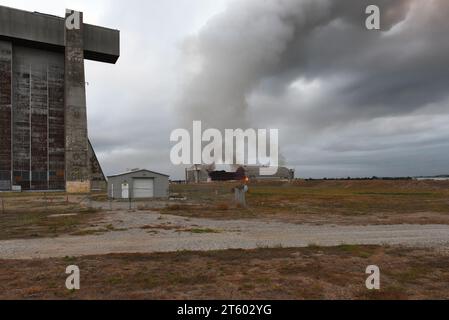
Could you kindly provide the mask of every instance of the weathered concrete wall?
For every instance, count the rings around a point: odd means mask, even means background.
[[[49,125],[48,141],[49,143],[49,186],[50,190],[65,190],[65,121],[64,98],[64,71],[63,58],[62,54],[58,60],[62,63],[55,65],[49,65],[48,83],[49,109],[49,119],[48,117]]]
[[[10,42],[0,41],[0,138],[0,190],[9,190],[11,186],[12,164],[11,135],[12,103],[12,46]]]
[[[26,11],[0,6],[0,37],[22,45],[32,46],[42,49],[64,52],[65,40],[64,29],[65,20],[61,17]],[[120,32],[116,30],[85,24],[84,27],[86,32],[83,34],[85,57],[92,60],[110,63],[115,63],[119,57],[120,53]]]
[[[30,104],[31,138],[30,144],[31,160],[31,190],[43,190],[48,189],[48,103],[48,97],[47,72],[48,66],[45,64],[31,64],[30,84],[31,88],[30,97]]]
[[[36,49],[17,46],[13,46],[13,165],[13,184],[21,186],[23,190],[64,190],[64,105],[63,101],[64,97],[64,55]]]
[[[107,189],[107,183],[106,178],[94,150],[92,145],[89,140],[89,151],[88,155],[90,163],[90,169],[91,191],[106,191]]]
[[[31,64],[27,59],[26,50],[21,51],[19,47],[14,52],[13,75],[13,163],[13,184],[21,186],[23,190],[27,190],[31,189],[30,180],[31,160],[30,156],[31,154],[30,143],[31,137],[30,132],[31,128],[30,123],[30,82]]]
[[[5,131],[2,135],[0,152],[6,155],[1,163],[5,169],[10,168],[11,152],[11,126],[13,135],[13,157],[14,161],[13,176],[13,184],[22,186],[22,190],[62,190],[66,189],[65,180],[65,121],[64,90],[65,86],[64,75],[64,54],[17,46],[13,46],[13,91],[14,95],[12,125],[11,121],[11,111],[2,113],[0,122]],[[0,97],[0,101],[9,102],[6,92],[11,92],[11,82],[6,75],[0,88],[0,92],[4,92]],[[84,193],[89,191],[84,185],[75,182],[70,188],[76,191]],[[0,59],[0,69],[3,70],[4,59]],[[99,182],[99,175],[94,175]],[[103,178],[103,188],[105,188],[105,182]],[[91,155],[87,157],[91,161]],[[4,189],[10,189],[9,185]],[[9,156],[9,164],[7,160]]]
[[[88,153],[87,118],[85,82],[84,60],[83,18],[82,12],[80,18],[81,22],[80,29],[66,29],[65,66],[65,136],[66,140],[65,144],[66,158],[66,191],[70,193],[75,193],[80,192],[79,189],[86,190],[90,189],[90,175]],[[73,190],[72,186],[77,186]]]
[[[120,55],[120,33],[119,31],[92,25],[88,24],[84,24],[85,29],[84,32],[84,48],[85,58],[89,60],[111,63],[116,63]]]
[[[94,152],[88,142],[84,62],[85,58],[115,63],[119,53],[119,31],[83,24],[81,15],[81,30],[66,30],[63,18],[18,10],[0,6],[0,175],[0,190],[9,190],[12,185],[20,185],[23,190],[65,190],[71,193],[86,193],[93,189],[106,189],[105,178]]]
[[[87,194],[91,192],[90,185],[90,183],[83,182],[79,181],[67,181],[66,184],[66,192],[74,194]]]

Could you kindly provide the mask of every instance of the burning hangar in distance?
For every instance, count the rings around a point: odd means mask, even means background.
[[[260,175],[260,166],[248,166],[244,165],[240,166],[236,166],[231,170],[227,171],[223,170],[216,170],[215,166],[195,165],[194,166],[186,170],[186,183],[201,183],[217,181],[241,181],[247,179],[252,181],[269,180],[288,180],[290,181],[295,179],[295,170],[284,167],[279,167],[276,174],[268,176],[264,176]]]
[[[64,190],[70,193],[86,193],[92,190],[106,188],[106,180],[88,137],[85,80],[84,59],[108,63],[117,63],[120,51],[120,31],[83,23],[83,13],[67,10],[65,18],[33,12],[29,12],[0,6],[0,190]],[[69,28],[67,19],[78,19],[73,28]]]

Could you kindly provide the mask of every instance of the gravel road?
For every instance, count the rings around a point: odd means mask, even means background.
[[[156,213],[128,212],[117,212],[108,216],[103,223],[123,231],[112,231],[97,235],[75,236],[68,236],[51,239],[35,239],[0,241],[0,259],[14,259],[23,260],[27,259],[83,256],[116,253],[137,253],[174,252],[182,250],[200,251],[234,249],[252,249],[264,247],[305,247],[310,245],[331,246],[343,244],[352,244],[377,245],[382,244],[440,248],[446,251],[449,246],[449,225],[406,225],[360,226],[326,226],[300,225],[277,222],[264,222],[255,220],[225,221],[202,219],[190,219],[174,216],[162,216]]]

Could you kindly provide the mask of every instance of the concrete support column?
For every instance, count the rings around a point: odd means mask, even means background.
[[[84,26],[82,13],[76,14],[73,12],[68,12],[65,19],[75,19],[75,23],[71,24],[65,23],[65,126],[65,147],[66,155],[65,159],[66,173],[66,192],[71,193],[86,193],[90,192],[90,175],[88,153],[88,147],[87,116],[85,82],[84,59],[84,42],[83,34]]]
[[[0,41],[0,190],[10,190],[11,188],[13,171],[12,166],[12,46],[10,42]]]

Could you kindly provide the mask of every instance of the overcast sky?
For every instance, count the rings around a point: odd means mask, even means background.
[[[235,129],[241,126],[248,128],[278,128],[280,132],[280,147],[287,164],[296,169],[298,177],[407,176],[449,174],[449,0],[341,0],[150,0],[74,1],[48,0],[34,1],[13,0],[1,1],[2,5],[63,16],[66,8],[84,11],[85,22],[121,30],[121,57],[116,65],[86,62],[86,73],[88,101],[89,135],[106,175],[138,167],[171,174],[173,178],[183,178],[183,169],[171,165],[169,155],[172,145],[169,140],[170,132],[195,120],[202,120],[210,127]],[[382,31],[369,31],[364,28],[364,8],[371,3],[380,5],[382,13]]]

